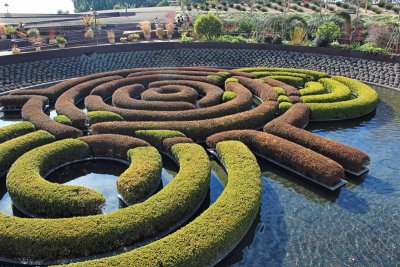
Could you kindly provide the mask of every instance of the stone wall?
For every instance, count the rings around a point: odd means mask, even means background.
[[[151,49],[138,51],[106,52],[103,48],[101,53],[91,52],[78,55],[54,58],[54,56],[44,59],[32,60],[34,55],[30,55],[30,60],[25,62],[0,65],[0,91],[3,92],[18,88],[85,75],[98,72],[102,72],[125,68],[146,67],[191,66],[245,67],[256,66],[268,66],[302,68],[323,71],[333,75],[342,75],[365,81],[377,83],[393,87],[399,87],[400,83],[399,77],[400,67],[396,61],[390,62],[379,61],[368,59],[288,51],[251,48],[247,49],[242,46],[225,48],[203,48],[199,47],[193,48],[182,47],[176,48],[166,48],[161,46],[158,51],[153,44]],[[116,49],[119,45],[115,45],[111,51]]]

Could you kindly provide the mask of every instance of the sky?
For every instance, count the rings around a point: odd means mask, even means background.
[[[72,0],[0,0],[0,13],[6,13],[6,7],[4,6],[6,3],[9,5],[8,9],[10,13],[31,13],[52,14],[56,14],[59,9],[64,11],[69,10],[70,13],[73,13],[74,8],[73,5]]]

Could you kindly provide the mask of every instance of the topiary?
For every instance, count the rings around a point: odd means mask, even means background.
[[[223,24],[220,19],[213,14],[209,13],[210,14],[204,14],[199,16],[196,20],[194,24],[194,32],[202,38],[204,38],[207,40],[212,40],[220,35],[222,28]]]

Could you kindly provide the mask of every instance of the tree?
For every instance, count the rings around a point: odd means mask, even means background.
[[[220,35],[223,25],[222,21],[216,16],[211,13],[207,13],[209,14],[204,14],[199,16],[196,20],[194,24],[194,30],[197,35],[202,38],[204,38],[207,40],[212,40]]]

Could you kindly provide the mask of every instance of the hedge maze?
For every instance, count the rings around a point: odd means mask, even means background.
[[[368,171],[369,156],[353,147],[316,135],[304,129],[310,121],[322,121],[350,119],[372,113],[378,104],[378,94],[366,84],[352,79],[309,70],[265,67],[261,68],[224,69],[199,67],[128,69],[91,75],[64,81],[46,88],[17,90],[0,97],[0,105],[4,111],[20,110],[23,121],[0,129],[0,165],[9,195],[15,207],[30,218],[23,218],[0,213],[0,258],[15,262],[67,264],[80,266],[207,266],[215,264],[238,244],[247,232],[259,211],[262,190],[260,171],[255,155],[278,165],[320,186],[333,190],[340,188],[349,174],[360,176]],[[50,182],[45,179],[55,168],[65,164],[104,157],[122,160],[130,164],[117,180],[116,186],[120,199],[128,206],[105,214],[101,212],[106,199],[101,192],[81,186],[74,186]],[[217,201],[198,216],[192,218],[206,198],[210,185],[210,157],[217,157],[228,173],[228,183]],[[163,165],[162,160],[166,154],[179,165],[179,172],[168,185],[159,190]],[[54,108],[57,114],[53,119],[47,113]]]

